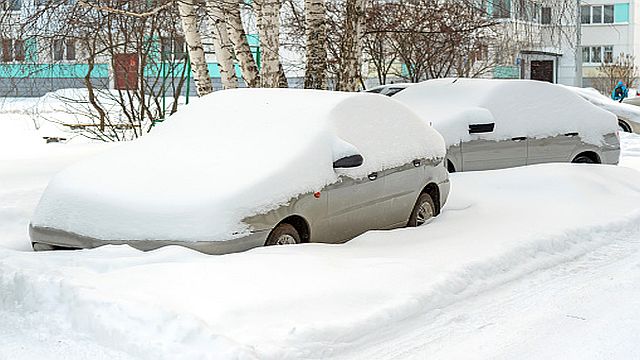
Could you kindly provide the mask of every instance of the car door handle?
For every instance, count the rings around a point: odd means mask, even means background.
[[[378,178],[378,174],[377,172],[373,172],[368,175],[369,180],[373,181],[377,179]]]
[[[569,137],[574,137],[580,135],[576,132],[570,132],[572,133],[567,133],[563,135]]]
[[[527,137],[516,137],[512,138],[512,141],[519,142],[527,140]]]

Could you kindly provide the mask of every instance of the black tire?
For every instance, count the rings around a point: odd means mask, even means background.
[[[295,227],[289,224],[285,223],[281,223],[272,230],[267,239],[264,246],[282,245],[297,244],[301,243],[301,238],[298,232]]]
[[[620,120],[618,121],[619,129],[623,131],[623,132],[630,133],[632,132],[630,126],[624,122]]]
[[[572,163],[595,164],[597,163],[590,157],[585,155],[584,155],[580,155],[573,159]]]
[[[455,167],[451,161],[449,160],[447,160],[447,167],[448,173],[455,173],[456,171]]]
[[[419,197],[414,207],[412,212],[407,227],[415,227],[420,226],[430,221],[435,216],[436,212],[436,208],[433,200],[429,194],[423,192]],[[420,212],[422,211],[426,211],[426,214]]]

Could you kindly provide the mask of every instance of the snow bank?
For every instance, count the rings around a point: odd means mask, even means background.
[[[295,90],[241,89],[217,92],[197,100],[174,116],[148,136],[82,162],[64,171],[54,178],[45,192],[32,220],[34,226],[51,227],[101,239],[118,240],[225,240],[248,230],[241,222],[245,217],[270,210],[300,194],[317,191],[339,179],[331,165],[338,157],[356,149],[364,158],[364,165],[339,172],[358,179],[372,172],[395,167],[417,158],[443,158],[445,149],[442,138],[402,104],[375,95]]]
[[[452,304],[532,272],[562,263],[618,239],[636,239],[640,234],[640,173],[623,167],[562,164],[549,164],[497,171],[453,174],[453,193],[442,215],[429,225],[415,229],[370,232],[341,246],[318,244],[265,248],[224,256],[206,256],[176,246],[145,254],[126,247],[108,247],[87,251],[31,254],[0,250],[0,309],[16,313],[40,312],[66,320],[72,329],[88,333],[100,344],[147,359],[168,359],[184,353],[184,358],[251,358],[270,359],[329,358],[351,349],[374,344],[391,327],[421,316],[434,317]]]
[[[548,137],[578,131],[583,141],[599,146],[604,140],[603,135],[615,132],[617,128],[617,121],[607,112],[599,109],[563,87],[543,82],[524,80],[502,80],[468,79],[461,78],[429,80],[412,86],[392,97],[406,104],[434,126],[443,136],[447,145],[457,144],[461,141],[469,141],[472,137],[468,132],[469,124],[495,123],[495,131],[489,134],[481,134],[482,138],[493,140],[502,140],[524,136],[539,138]]]

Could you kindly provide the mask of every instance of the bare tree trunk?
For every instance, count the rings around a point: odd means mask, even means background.
[[[233,51],[233,45],[230,39],[226,24],[223,6],[223,0],[206,0],[207,19],[209,23],[209,28],[212,35],[216,56],[219,66],[222,84],[224,89],[234,88],[238,88],[238,81],[235,71]]]
[[[192,69],[196,89],[198,96],[203,96],[213,91],[213,87],[208,69],[201,37],[198,28],[197,16],[195,6],[195,0],[179,0],[177,3],[181,21]]]
[[[327,83],[326,72],[327,70],[327,54],[326,43],[327,39],[326,28],[326,9],[324,0],[305,0],[306,45],[306,67],[304,87],[312,89],[327,89]]]
[[[282,86],[281,71],[282,67],[279,57],[279,44],[280,10],[281,4],[280,0],[261,0],[259,5],[256,1],[258,8],[258,31],[260,39],[260,46],[262,53],[262,64],[260,72],[261,87],[269,87],[273,88]]]
[[[344,32],[341,47],[341,62],[339,80],[337,88],[342,91],[357,91],[361,75],[362,49],[361,45],[365,22],[365,0],[346,0],[346,12]]]
[[[223,0],[225,5],[225,12],[229,35],[234,47],[235,53],[241,67],[243,79],[248,87],[258,87],[260,80],[257,66],[251,52],[243,25],[240,10],[240,6],[244,4],[244,0]]]

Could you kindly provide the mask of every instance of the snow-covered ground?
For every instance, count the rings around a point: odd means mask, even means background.
[[[420,228],[370,232],[344,245],[307,244],[298,246],[262,248],[239,254],[211,257],[174,246],[145,254],[124,246],[72,252],[32,253],[29,248],[26,226],[39,197],[51,176],[63,167],[111,145],[35,144],[22,146],[17,140],[0,155],[0,359],[288,359],[414,359],[551,358],[574,359],[640,358],[640,172],[640,137],[624,134],[622,166],[551,164],[504,170],[452,175],[452,195],[442,215],[429,225]]]

